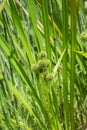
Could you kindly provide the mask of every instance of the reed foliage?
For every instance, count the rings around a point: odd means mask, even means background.
[[[87,126],[87,69],[87,21],[86,14],[84,8],[83,0],[73,0],[73,2],[69,0],[25,0],[27,1],[19,0],[2,0],[0,3],[0,129],[3,130],[66,130],[86,130]]]

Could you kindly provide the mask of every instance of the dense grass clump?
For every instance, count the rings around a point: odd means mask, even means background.
[[[85,10],[84,1],[82,0],[75,0],[71,1],[65,0],[10,0],[2,0],[0,3],[0,66],[0,130],[63,130],[86,130],[87,128],[87,65],[87,18]]]

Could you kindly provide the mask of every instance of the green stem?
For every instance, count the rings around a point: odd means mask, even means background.
[[[50,61],[51,61],[51,50],[50,41],[49,28],[48,15],[48,1],[46,0],[42,0],[42,10],[43,20],[44,30],[45,38],[46,46],[47,56]]]
[[[68,102],[67,95],[68,91],[67,80],[67,49],[66,51],[63,58],[63,86],[64,100],[64,115],[65,125],[65,129],[68,130],[69,129],[68,126],[69,126],[68,123]],[[66,48],[68,40],[68,0],[62,0],[62,6],[63,20],[62,26],[63,32],[63,50]]]
[[[76,27],[77,15],[76,4],[76,0],[73,0],[72,4],[71,2],[71,34],[72,38],[71,43],[71,70],[70,85],[70,112],[71,126],[71,130],[74,130],[74,89],[75,75],[75,58],[76,60],[75,52],[72,50],[76,50],[76,29],[77,31]]]

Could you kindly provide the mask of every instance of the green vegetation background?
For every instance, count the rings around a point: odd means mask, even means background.
[[[0,3],[0,130],[63,130],[87,130],[87,68],[87,9],[83,0],[25,0],[27,1],[19,0],[2,0]]]

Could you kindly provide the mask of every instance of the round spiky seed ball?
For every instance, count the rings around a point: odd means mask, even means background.
[[[34,64],[31,66],[31,70],[35,73],[38,73],[39,72],[39,68],[38,64]]]
[[[54,77],[53,74],[54,73],[48,73],[45,78],[47,81],[52,81],[53,77]]]
[[[39,60],[40,59],[44,59],[47,58],[47,54],[46,51],[41,51],[38,55]]]
[[[40,59],[38,63],[39,67],[39,71],[42,72],[46,71],[49,67],[50,65],[50,61],[47,59],[42,59],[41,61]]]

